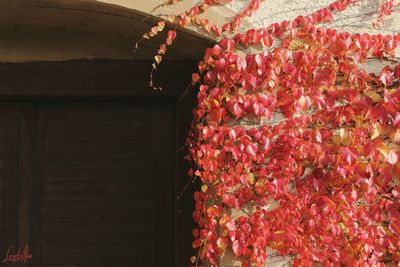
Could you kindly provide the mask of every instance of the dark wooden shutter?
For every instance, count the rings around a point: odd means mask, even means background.
[[[174,122],[173,105],[167,101],[149,101],[143,100],[126,102],[64,102],[25,104],[28,108],[22,112],[18,105],[13,107],[0,126],[0,147],[9,146],[8,151],[15,151],[2,160],[9,165],[16,164],[15,160],[31,157],[22,171],[21,164],[7,169],[9,173],[2,185],[2,234],[8,234],[7,238],[1,241],[2,253],[13,241],[23,246],[24,240],[18,241],[22,233],[26,232],[26,239],[34,253],[31,266],[150,266],[172,266],[173,246],[173,136]],[[29,136],[29,146],[19,146],[24,139],[21,135],[22,131]],[[21,199],[24,183],[27,189],[29,201]],[[21,211],[29,222],[21,225]],[[32,150],[30,154],[22,156],[23,148]],[[23,130],[25,120],[29,120],[29,129]],[[12,204],[10,199],[18,199],[18,204]],[[4,190],[4,182],[7,187],[15,191]],[[20,196],[16,198],[11,195],[16,192]],[[16,210],[11,207],[27,206]],[[22,210],[29,210],[26,216]]]

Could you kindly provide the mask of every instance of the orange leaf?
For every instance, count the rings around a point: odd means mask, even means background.
[[[159,54],[163,54],[163,56],[166,52],[167,48],[166,49],[166,44],[162,44],[161,43],[160,48],[158,51]]]
[[[159,22],[158,23],[158,28],[157,26],[158,31],[162,31],[163,30],[165,26],[165,22],[161,21]]]

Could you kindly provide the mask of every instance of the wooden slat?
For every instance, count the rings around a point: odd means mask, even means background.
[[[191,79],[191,74],[197,70],[197,61],[166,61],[161,64],[159,70],[155,75],[155,82],[164,88],[162,91],[156,91],[148,87],[148,79],[151,68],[152,60],[134,61],[102,60],[75,60],[64,62],[42,62],[20,63],[16,64],[12,63],[0,63],[0,97],[6,98],[17,99],[26,98],[30,99],[39,97],[44,98],[70,98],[74,99],[91,98],[97,97],[102,98],[122,97],[127,98],[131,96],[138,97],[161,97],[170,96],[175,97],[181,95],[185,90]]]
[[[149,242],[143,242],[139,245],[125,246],[118,244],[99,243],[96,245],[87,245],[84,250],[81,246],[69,246],[49,244],[44,246],[44,261],[48,264],[65,264],[70,262],[75,264],[81,262],[82,262],[82,267],[84,262],[91,263],[95,262],[104,263],[104,261],[108,261],[110,265],[108,266],[126,266],[126,262],[133,262],[142,264],[137,266],[152,266],[153,257],[153,243]],[[129,266],[135,266],[134,264]]]
[[[80,181],[93,181],[93,183],[111,180],[117,180],[128,181],[132,179],[132,176],[137,177],[145,177],[142,179],[146,181],[146,177],[154,177],[155,173],[155,169],[146,167],[147,159],[85,159],[73,160],[69,159],[61,160],[47,160],[46,182],[50,182],[65,181],[69,182]]]
[[[95,201],[47,201],[42,204],[43,222],[45,224],[51,222],[99,222],[103,221],[116,222],[127,220],[138,221],[146,221],[154,219],[155,209],[154,202],[151,198],[146,200],[124,201],[125,200]]]
[[[95,181],[91,180],[87,181],[69,181],[49,182],[44,189],[44,201],[56,201],[75,200],[73,201],[82,200],[98,200],[102,201],[106,200],[113,201],[111,200],[121,199],[129,201],[144,200],[149,199],[152,195],[155,189],[155,185],[154,181],[156,177],[134,177],[129,180],[109,180]]]
[[[156,151],[157,145],[153,140],[144,139],[139,141],[135,140],[109,141],[99,141],[87,140],[66,142],[68,141],[47,141],[47,155],[48,159],[55,160],[61,160],[94,159],[145,159],[150,160],[153,158]]]
[[[144,99],[139,101],[128,101],[111,102],[107,101],[87,102],[83,105],[82,102],[58,103],[51,103],[47,104],[48,117],[47,118],[48,122],[123,122],[128,121],[133,119],[139,121],[154,121],[158,119],[154,117],[154,113],[157,109],[157,107],[154,103],[154,101]]]
[[[43,238],[45,246],[54,246],[63,247],[66,249],[78,246],[89,246],[105,244],[119,245],[121,250],[126,249],[125,245],[132,246],[139,241],[145,244],[153,244],[153,238],[154,225],[152,221],[146,221],[133,223],[129,221],[127,222],[104,222],[90,223],[78,222],[73,224],[67,223],[47,223],[45,232]]]
[[[20,185],[20,179],[18,161],[19,163],[20,135],[20,117],[17,109],[12,108],[12,105],[5,104],[0,106],[0,123],[4,128],[4,133],[2,141],[4,144],[4,168],[2,171],[1,196],[1,218],[0,249],[1,255],[6,255],[6,251],[9,246],[18,246],[18,231],[19,210],[18,208],[20,200],[20,193],[19,189]],[[16,266],[16,263],[10,263],[9,266]]]
[[[67,122],[63,121],[57,122],[52,122],[48,124],[48,130],[47,135],[49,141],[60,140],[110,140],[114,139],[121,140],[140,140],[145,138],[147,139],[153,137],[158,133],[155,131],[148,131],[155,122],[153,121],[141,121],[136,119],[136,120],[127,121],[107,122]]]

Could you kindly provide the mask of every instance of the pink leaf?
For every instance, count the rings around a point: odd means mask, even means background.
[[[395,117],[393,122],[393,126],[395,129],[400,128],[400,112],[397,112],[396,116]]]
[[[387,155],[387,159],[388,163],[392,165],[396,164],[398,160],[398,156],[396,152],[394,150],[390,150]]]
[[[393,81],[393,75],[390,70],[385,69],[383,71],[382,69],[381,75],[380,73],[379,79],[385,86],[390,85]]]
[[[237,60],[237,67],[239,71],[244,71],[246,69],[247,65],[247,63],[245,59],[240,57],[238,57]]]

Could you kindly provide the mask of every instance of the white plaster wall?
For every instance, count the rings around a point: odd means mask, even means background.
[[[377,0],[359,0],[357,4],[349,8],[343,12],[336,15],[333,22],[328,25],[331,27],[345,31],[354,32],[363,32],[389,34],[400,32],[400,11],[398,6],[392,14],[392,15],[386,18],[385,25],[380,29],[376,29],[372,27],[372,23],[376,18],[379,7],[379,3],[384,2]],[[253,17],[249,19],[254,25],[261,26],[267,26],[274,22],[292,19],[301,14],[304,15],[311,13],[321,8],[328,6],[334,0],[279,0],[269,1],[267,0],[262,2],[261,7],[257,13]],[[234,0],[229,6],[233,10],[237,11],[243,8],[247,1]]]

